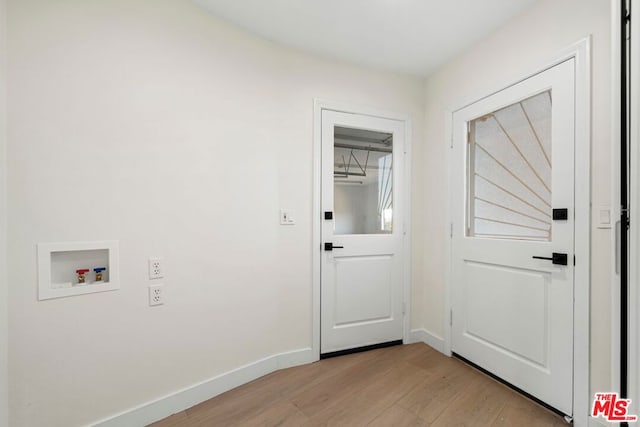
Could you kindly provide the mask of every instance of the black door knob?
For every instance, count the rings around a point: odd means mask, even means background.
[[[565,253],[554,253],[556,252],[552,253],[552,257],[548,257],[534,256],[531,258],[537,259],[548,260],[552,261],[552,264],[559,265],[568,265],[568,255]]]
[[[328,243],[324,243],[324,250],[327,251],[331,251],[336,248],[343,248],[343,246],[336,246],[331,242],[326,242]]]

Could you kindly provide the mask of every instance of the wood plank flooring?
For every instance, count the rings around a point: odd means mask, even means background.
[[[153,424],[154,427],[255,426],[293,426],[297,427],[330,426],[567,426],[561,418],[480,372],[457,360],[446,357],[426,345],[420,344],[398,346],[323,360],[312,364],[279,371],[256,380]]]

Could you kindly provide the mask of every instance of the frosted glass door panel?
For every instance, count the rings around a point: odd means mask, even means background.
[[[380,234],[391,233],[393,229],[393,134],[360,129],[355,129],[336,126],[334,132],[334,198],[335,234]]]
[[[551,131],[552,94],[549,90],[478,118],[469,122],[468,147],[468,201],[467,232],[468,236],[551,241],[552,200]]]

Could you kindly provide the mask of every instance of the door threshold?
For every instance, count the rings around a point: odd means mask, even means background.
[[[359,347],[326,353],[320,354],[320,359],[324,359],[346,355],[350,354],[363,352],[372,350],[394,346],[403,344],[403,340],[397,340],[376,344]]]
[[[456,353],[452,352],[453,357],[492,378],[498,382],[506,386],[550,411],[563,418],[563,420],[569,424],[573,424],[571,415],[568,415],[521,389],[515,386],[494,374]]]

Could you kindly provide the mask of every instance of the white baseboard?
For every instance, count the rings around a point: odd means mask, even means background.
[[[313,362],[318,358],[313,358],[313,353],[311,347],[299,350],[283,353],[265,358],[238,368],[153,401],[144,404],[92,424],[97,427],[137,427],[149,424],[191,407],[241,385],[278,370]]]
[[[433,348],[438,351],[444,354],[445,353],[444,348],[445,344],[444,339],[430,332],[425,329],[415,329],[410,331],[411,343],[422,342]]]

